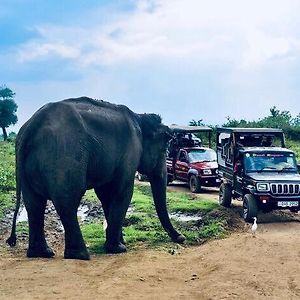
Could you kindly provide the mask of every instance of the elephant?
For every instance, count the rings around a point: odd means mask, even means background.
[[[183,243],[186,238],[172,226],[169,218],[166,202],[166,163],[165,159],[167,145],[172,135],[171,129],[162,123],[161,117],[156,114],[139,114],[135,113],[125,106],[113,104],[102,100],[97,100],[86,97],[80,97],[49,103],[40,108],[21,128],[16,139],[16,190],[17,198],[11,234],[7,241],[10,246],[16,246],[16,220],[22,196],[28,215],[29,231],[29,243],[27,251],[27,257],[42,257],[49,258],[54,256],[54,251],[47,244],[44,231],[44,216],[47,200],[52,201],[64,227],[65,237],[64,258],[88,260],[90,256],[83,239],[77,217],[77,211],[82,197],[87,189],[93,189],[101,202],[107,223],[105,249],[107,253],[119,253],[127,251],[123,239],[122,228],[123,222],[133,194],[135,173],[140,172],[149,178],[156,211],[162,226],[174,242]]]

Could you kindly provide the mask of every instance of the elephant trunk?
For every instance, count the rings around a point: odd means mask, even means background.
[[[174,242],[180,243],[184,243],[185,237],[178,232],[172,225],[168,214],[166,200],[166,170],[163,171],[161,175],[153,175],[149,176],[154,201],[157,214],[162,225],[165,230]]]

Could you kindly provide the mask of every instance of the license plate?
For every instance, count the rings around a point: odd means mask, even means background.
[[[278,201],[278,206],[281,207],[295,207],[299,206],[299,202],[297,201]]]

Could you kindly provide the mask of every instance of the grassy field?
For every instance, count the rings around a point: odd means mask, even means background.
[[[189,197],[188,194],[176,192],[167,192],[169,212],[174,218],[179,217],[183,214],[188,215],[199,216],[198,220],[184,221],[173,219],[172,222],[179,231],[185,235],[187,239],[186,244],[197,244],[202,243],[208,239],[213,238],[219,238],[224,236],[226,232],[226,221],[219,218],[211,218],[209,215],[210,212],[219,207],[218,203],[202,198]],[[124,237],[128,247],[133,248],[141,246],[146,247],[175,247],[175,244],[171,243],[170,239],[162,228],[156,214],[149,186],[136,185],[135,188],[130,211],[127,215],[124,224]],[[82,224],[82,231],[92,253],[103,253],[104,235],[102,221],[100,222],[94,222],[90,224]],[[91,198],[97,201],[90,191],[87,199]]]
[[[216,211],[222,210],[216,202],[200,197],[189,196],[189,194],[176,192],[168,192],[167,197],[169,213],[173,216],[172,222],[179,231],[185,235],[187,239],[186,244],[190,245],[202,243],[207,240],[213,238],[220,238],[227,234],[228,222],[225,215],[213,213]],[[170,239],[164,231],[161,226],[155,211],[150,186],[138,185],[135,188],[130,211],[127,215],[124,225],[124,235],[128,248],[143,247],[171,247],[171,252],[176,246]],[[15,167],[14,144],[10,142],[0,142],[0,221],[4,218],[6,212],[14,207],[15,191]],[[103,230],[102,221],[92,221],[94,222],[81,224],[82,231],[89,248],[92,253],[102,253],[105,236]],[[295,151],[299,162],[300,159],[300,142],[287,141],[287,146]],[[99,202],[93,191],[88,191],[85,196],[84,202]],[[195,220],[185,221],[179,221],[182,214],[199,217]],[[27,230],[27,224],[23,222],[18,227],[19,232]]]
[[[218,203],[200,198],[191,197],[184,193],[172,192],[167,193],[169,212],[174,215],[173,224],[187,237],[187,244],[192,244],[201,243],[210,238],[222,237],[226,233],[222,220],[217,218],[210,218],[209,213],[218,207]],[[131,205],[130,214],[127,214],[124,224],[124,236],[129,248],[140,246],[148,247],[175,246],[162,228],[156,214],[152,197],[151,191],[149,186],[136,186]],[[4,217],[6,212],[10,209],[14,208],[15,180],[14,176],[15,160],[13,143],[8,143],[0,142],[0,152],[1,156],[0,167],[0,221]],[[102,253],[105,236],[103,231],[102,220],[89,223],[82,223],[81,226],[84,237],[92,253]],[[189,215],[197,215],[199,220],[181,222],[178,218],[183,213]],[[87,191],[84,202],[99,202],[93,191]],[[27,222],[23,222],[17,225],[19,234],[27,230]]]
[[[0,142],[0,219],[2,219],[6,210],[10,208],[14,207],[13,197],[15,193],[15,161],[14,148],[14,144],[9,142]]]

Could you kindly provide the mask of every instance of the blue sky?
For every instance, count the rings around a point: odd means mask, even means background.
[[[230,0],[184,0],[113,0],[109,1],[93,0],[53,1],[33,0],[2,0],[0,14],[0,85],[6,85],[16,93],[19,121],[11,130],[16,130],[43,104],[72,97],[86,96],[126,105],[137,113],[152,112],[160,114],[166,124],[187,124],[193,119],[201,119],[208,124],[223,124],[227,116],[252,120],[266,116],[273,105],[282,110],[289,110],[295,117],[299,112],[300,86],[299,82],[300,62],[300,2],[295,0],[254,0],[250,1]]]

